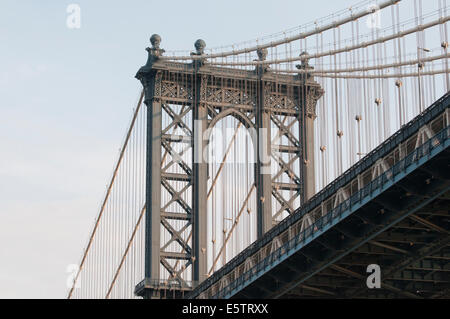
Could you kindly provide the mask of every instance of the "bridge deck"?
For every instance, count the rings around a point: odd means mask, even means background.
[[[435,178],[433,173],[449,163],[450,153],[448,149],[415,170],[384,192],[330,228],[294,254],[256,280],[251,284],[238,291],[233,297],[294,298],[346,297],[351,298],[440,297],[448,297],[450,290],[450,256],[449,215],[448,210],[450,201],[449,178]],[[381,266],[382,280],[382,289],[368,289],[366,285],[366,268],[373,263]]]
[[[294,214],[275,227],[194,290],[189,296],[196,298],[238,298],[365,297],[444,297],[449,295],[450,283],[449,215],[450,199],[449,152],[450,140],[449,112],[450,95],[447,94],[314,197]],[[382,275],[382,289],[369,290],[366,286],[366,267],[371,264],[380,264]]]

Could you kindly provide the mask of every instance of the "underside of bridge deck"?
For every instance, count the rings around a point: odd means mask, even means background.
[[[236,294],[232,298],[450,298],[450,292],[450,159],[450,150],[448,149],[413,172],[382,194],[302,249],[297,253]],[[381,288],[368,289],[366,282],[368,276],[367,267],[372,264],[379,265],[381,270]]]

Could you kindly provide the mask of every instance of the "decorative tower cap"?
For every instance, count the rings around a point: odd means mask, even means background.
[[[194,44],[194,46],[197,52],[197,54],[203,54],[204,49],[206,46],[206,42],[204,40],[200,39],[198,39]]]
[[[296,65],[297,70],[298,69],[305,70],[310,70],[314,69],[314,67],[310,66],[309,62],[310,60],[309,53],[305,51],[303,51],[299,56],[301,59],[301,64]]]
[[[305,58],[303,59],[302,60],[302,64],[307,65],[309,64],[309,59],[310,61],[309,54],[307,51],[303,51],[299,56],[302,58]]]
[[[257,54],[260,62],[261,61],[265,61],[267,57],[268,53],[268,49],[266,48],[260,48],[258,49],[257,50]]]
[[[150,37],[150,41],[154,49],[155,48],[159,48],[161,41],[161,36],[157,34],[154,34]]]

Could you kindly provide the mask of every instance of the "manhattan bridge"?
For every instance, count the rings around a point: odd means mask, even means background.
[[[436,298],[450,298],[450,85],[448,59],[448,22],[450,17],[446,0],[392,0],[388,1],[367,1],[298,27],[254,40],[216,48],[208,48],[204,40],[198,39],[190,51],[163,50],[164,36],[151,35],[147,63],[135,74],[143,88],[138,100],[107,190],[81,258],[80,267],[67,298]],[[379,265],[381,272],[381,286],[370,290],[366,282],[369,265]]]

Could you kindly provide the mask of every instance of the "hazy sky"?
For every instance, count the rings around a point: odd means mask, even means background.
[[[291,28],[348,7],[358,0],[311,0],[246,1],[238,0],[216,1],[160,1],[138,0],[130,1],[82,0],[78,1],[48,0],[0,0],[0,254],[0,298],[66,298],[66,266],[79,262],[118,154],[140,87],[134,76],[139,67],[145,63],[149,35],[159,33],[162,37],[162,47],[168,50],[182,49],[191,50],[196,39],[203,38],[210,48],[251,39]],[[79,4],[81,11],[81,29],[68,29],[66,7],[72,3]]]

